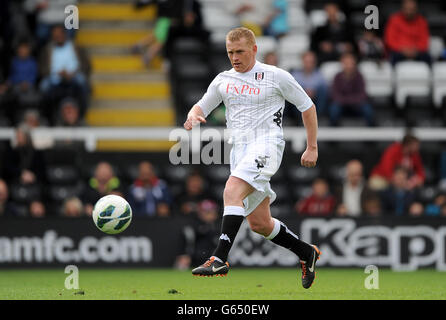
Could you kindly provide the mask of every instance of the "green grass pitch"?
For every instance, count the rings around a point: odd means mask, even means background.
[[[180,271],[169,269],[85,269],[79,268],[79,290],[67,290],[64,286],[66,275],[63,269],[41,270],[0,270],[0,299],[66,299],[73,300],[96,299],[146,299],[163,300],[178,299],[205,300],[212,299],[223,300],[227,299],[244,300],[272,299],[276,300],[339,299],[446,299],[446,273],[438,272],[434,270],[423,270],[415,272],[394,272],[384,269],[379,271],[379,290],[366,290],[363,283],[367,276],[362,269],[333,269],[319,268],[313,286],[308,290],[302,289],[300,281],[300,270],[287,268],[283,269],[260,268],[256,269],[233,268],[227,277],[203,278],[192,276],[189,271]]]

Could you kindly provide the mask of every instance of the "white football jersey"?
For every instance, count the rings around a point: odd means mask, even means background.
[[[299,111],[304,112],[314,104],[310,98],[288,71],[256,61],[254,66],[249,72],[239,73],[233,69],[222,72],[212,81],[203,97],[197,104],[202,110],[206,118],[222,101],[226,107],[226,124],[231,133],[231,142],[248,142],[246,137],[261,136],[283,137],[282,120],[286,100],[296,106]]]

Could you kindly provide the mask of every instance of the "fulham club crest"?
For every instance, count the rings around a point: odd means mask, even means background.
[[[264,79],[264,72],[256,72],[255,75],[255,79],[258,81],[260,81]]]

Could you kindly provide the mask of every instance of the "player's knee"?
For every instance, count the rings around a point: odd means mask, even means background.
[[[236,183],[231,182],[233,183],[227,183],[223,192],[223,197],[225,205],[239,205],[244,202],[243,201],[244,198],[243,189]]]
[[[268,230],[269,226],[268,225],[265,221],[259,220],[255,219],[257,220],[248,220],[250,228],[253,232],[260,234],[264,236],[268,235],[269,234]]]

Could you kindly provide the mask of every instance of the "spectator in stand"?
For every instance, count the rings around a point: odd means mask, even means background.
[[[155,58],[160,55],[168,36],[168,32],[170,25],[170,19],[167,17],[160,17],[156,20],[154,32],[149,34],[140,40],[131,47],[132,53],[137,54],[141,54],[144,65],[148,68],[151,66]]]
[[[420,187],[424,184],[425,176],[424,168],[421,157],[419,153],[420,143],[416,137],[410,134],[406,134],[401,142],[396,142],[387,147],[382,156],[379,162],[372,170],[370,175],[369,184],[370,187],[375,190],[381,190],[387,187],[388,183],[390,183],[394,171],[396,167],[401,166],[405,168],[408,172],[409,176],[407,183],[407,188],[410,190]]]
[[[338,5],[335,3],[327,3],[324,8],[327,16],[327,23],[324,25],[317,28],[312,35],[311,44],[311,50],[317,54],[319,64],[328,61],[337,61],[342,54],[347,53],[352,53],[355,51],[355,47],[351,28],[344,22],[340,20],[340,11]]]
[[[116,177],[113,169],[111,165],[107,162],[100,162],[96,167],[93,177],[89,180],[87,188],[83,191],[82,200],[84,204],[85,213],[90,216],[91,216],[93,209],[95,203],[102,197],[106,195],[111,194],[115,191],[119,191],[120,185],[120,181],[118,177]]]
[[[225,1],[226,7],[229,12],[237,17],[240,21],[240,25],[249,29],[253,31],[256,36],[261,36],[264,34],[264,30],[269,26],[271,14],[273,10],[273,5],[272,7],[273,0],[229,0]]]
[[[205,29],[203,23],[203,19],[201,11],[201,4],[195,0],[183,0],[185,3],[180,21],[171,25],[168,31],[164,52],[167,59],[172,59],[172,50],[176,41],[181,38],[192,38],[200,41],[205,47],[209,47],[209,40],[210,32]]]
[[[371,217],[377,217],[381,216],[382,212],[382,206],[381,201],[379,195],[375,194],[375,195],[369,197],[365,199],[364,204],[364,216]]]
[[[278,57],[276,52],[272,51],[267,53],[266,53],[264,57],[264,63],[269,65],[278,66]]]
[[[24,89],[28,89],[36,84],[38,73],[38,69],[37,62],[31,54],[31,45],[29,41],[25,39],[21,39],[17,45],[16,54],[13,58],[11,64],[11,68],[9,80],[12,86],[19,86]]]
[[[44,218],[46,215],[46,209],[44,203],[39,200],[34,200],[33,202],[32,200],[29,206],[29,213],[30,217],[35,218]]]
[[[399,166],[394,169],[392,174],[392,178],[390,184],[382,193],[382,198],[383,210],[385,214],[399,216],[408,216],[409,209],[412,204],[416,201],[416,195],[413,189],[408,188],[409,183],[408,176],[408,172],[406,168]]]
[[[446,195],[445,193],[441,193],[437,195],[432,203],[427,204],[425,208],[425,212],[427,216],[441,216],[442,209],[446,204]]]
[[[22,126],[16,129],[16,132],[14,144],[10,149],[6,151],[7,156],[5,160],[5,165],[3,177],[10,183],[16,182],[25,185],[39,185],[45,183],[45,173],[46,175],[45,162],[40,151],[34,148],[28,128]]]
[[[179,207],[179,212],[183,215],[194,215],[198,212],[198,204],[205,200],[213,200],[211,196],[206,192],[205,186],[203,178],[200,174],[195,172],[187,177],[185,188],[181,195],[177,200]]]
[[[67,217],[74,218],[83,216],[84,212],[83,205],[80,199],[76,197],[72,197],[65,200],[62,207],[62,216]]]
[[[375,34],[374,30],[368,30],[366,29],[363,33],[361,37],[358,41],[358,45],[359,57],[362,60],[374,60],[380,62],[385,56],[385,51],[384,44],[380,37]]]
[[[429,28],[426,20],[422,15],[418,13],[417,4],[416,0],[403,0],[402,3],[401,11],[392,15],[389,19],[385,29],[384,40],[388,50],[389,50],[391,63],[394,64],[404,60],[412,60],[423,61],[427,63],[431,63],[431,58],[428,52],[429,46]]]
[[[20,125],[21,126],[28,129],[28,130],[36,128],[41,126],[41,119],[40,115],[38,111],[34,109],[29,109],[24,112],[22,121]]]
[[[170,0],[156,1],[138,0],[135,7],[139,8],[152,3],[156,3],[157,7],[157,16],[153,32],[151,32],[132,46],[131,51],[135,54],[142,54],[143,61],[146,67],[150,67],[155,58],[160,55],[164,48],[166,52],[169,57],[169,48],[166,48],[166,43],[170,37],[170,43],[177,36],[170,33],[180,32],[195,33],[197,25],[201,25],[201,14],[197,14],[197,9],[199,12],[200,3],[194,0]],[[200,33],[199,37],[202,36],[208,37],[204,33]]]
[[[47,115],[49,119],[54,113],[52,109],[58,104],[60,100],[67,96],[74,96],[78,97],[81,110],[81,114],[84,114],[88,104],[89,96],[89,88],[88,77],[90,73],[90,62],[84,50],[74,44],[71,40],[67,39],[64,26],[58,25],[52,28],[52,41],[43,50],[40,57],[40,71],[43,78],[40,84],[40,89],[45,95],[46,99],[50,101],[51,105]]]
[[[273,0],[272,5],[272,12],[267,18],[266,26],[264,29],[264,34],[266,35],[275,37],[276,39],[281,37],[285,35],[289,32],[288,13],[288,0]]]
[[[335,198],[330,192],[328,183],[324,179],[318,178],[313,182],[312,187],[312,194],[308,197],[302,200],[296,204],[295,209],[300,215],[307,216],[331,216],[335,212],[335,208],[336,202]]]
[[[419,217],[424,215],[424,207],[422,203],[420,202],[414,202],[410,205],[409,210],[409,216],[414,217]]]
[[[79,106],[77,102],[74,98],[69,97],[61,101],[59,109],[58,117],[56,121],[56,125],[66,127],[73,127],[86,126],[85,122],[81,119],[80,114]]]
[[[37,64],[35,60],[30,54],[30,43],[24,39],[19,42],[16,50],[16,54],[12,59],[10,64],[7,69],[9,73],[5,73],[4,77],[0,73],[0,107],[11,123],[16,124],[18,113],[23,112],[24,108],[36,106],[39,102],[40,97],[34,87],[37,76]]]
[[[170,215],[171,211],[172,200],[169,189],[165,181],[157,177],[151,163],[147,161],[144,161],[139,164],[139,172],[138,177],[130,187],[128,193],[127,199],[132,208],[133,212],[135,216],[147,216],[151,217],[158,216],[166,217]]]
[[[341,216],[352,216],[357,217],[362,215],[365,210],[365,200],[373,196],[373,191],[367,187],[363,174],[363,166],[361,162],[355,159],[356,160],[350,160],[346,165],[346,174],[344,183],[337,187],[335,193],[338,205],[337,210],[337,214]]]
[[[38,67],[36,59],[31,54],[31,43],[25,39],[21,39],[16,50],[16,54],[12,59],[9,77],[9,83],[15,100],[21,108],[32,107],[38,106],[40,101],[40,97],[35,87],[38,74]],[[14,109],[18,109],[16,105]]]
[[[327,101],[328,95],[328,86],[326,81],[317,66],[317,58],[314,52],[309,51],[302,54],[302,64],[303,68],[299,71],[291,71],[291,74],[302,87],[312,100],[314,101],[317,108],[318,115],[324,115],[326,112]],[[294,114],[297,116],[297,113]]]
[[[349,53],[346,53],[341,56],[342,70],[335,77],[331,89],[331,94],[332,102],[328,110],[330,121],[332,126],[338,126],[340,118],[345,115],[362,116],[370,127],[375,125],[374,112],[372,107],[368,100],[365,87],[365,82],[363,76],[358,70],[355,56]]]
[[[8,186],[4,180],[0,178],[0,217],[13,217],[18,215],[18,213],[14,203],[9,199],[9,191]]]

